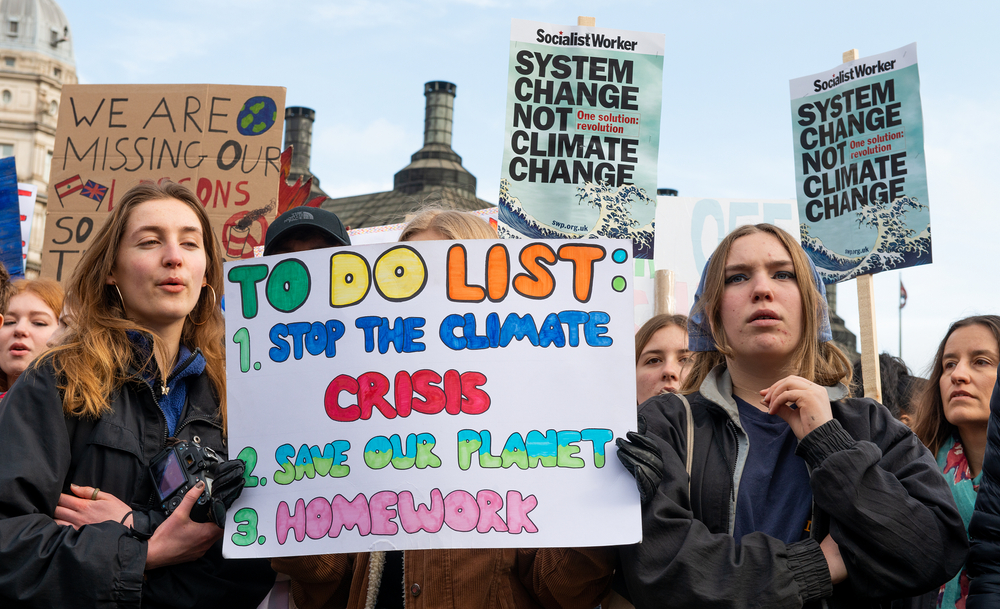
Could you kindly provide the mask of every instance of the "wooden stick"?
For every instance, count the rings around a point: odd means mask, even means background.
[[[674,272],[671,270],[656,270],[654,277],[654,315],[665,314],[673,315],[676,310],[676,304],[674,296]]]
[[[591,27],[596,27],[596,18],[594,17],[582,16],[578,16],[578,26]]]
[[[857,286],[861,340],[861,357],[863,382],[865,390],[865,396],[881,403],[882,399],[880,367],[878,353],[875,310],[874,305],[874,284],[872,274],[857,276]],[[844,52],[842,56],[844,64],[860,58],[859,50],[855,48]]]
[[[881,403],[882,397],[880,370],[880,364],[878,356],[876,321],[874,306],[874,288],[873,275],[865,274],[857,277],[857,284],[861,346],[862,373],[865,392],[865,396]]]

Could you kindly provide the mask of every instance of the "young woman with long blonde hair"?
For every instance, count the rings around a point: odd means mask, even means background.
[[[931,455],[907,428],[873,400],[848,398],[850,363],[832,343],[822,282],[797,240],[774,225],[742,226],[723,239],[705,268],[689,325],[690,348],[696,352],[692,369],[679,393],[654,396],[639,411],[645,434],[632,443],[620,442],[619,456],[636,474],[644,504],[642,544],[620,548],[628,589],[636,607],[778,607],[874,607],[889,599],[912,596],[938,586],[957,572],[968,548],[963,525]]]
[[[188,189],[178,185],[143,183],[123,195],[77,266],[69,285],[76,322],[62,343],[29,367],[3,400],[0,413],[0,605],[23,607],[255,607],[267,592],[274,576],[265,561],[224,561],[217,512],[212,522],[193,522],[190,511],[205,490],[204,482],[194,486],[169,516],[163,510],[148,466],[174,440],[209,447],[226,459],[225,416],[224,325],[217,299],[222,287],[222,255],[202,206]],[[242,488],[242,469],[236,461],[219,464],[209,505],[213,507],[223,490]]]

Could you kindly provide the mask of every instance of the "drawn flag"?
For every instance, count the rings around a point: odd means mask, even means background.
[[[899,309],[904,308],[907,302],[907,292],[900,280]]]
[[[108,190],[108,188],[89,179],[86,184],[83,186],[81,194],[98,202],[102,202]]]
[[[55,185],[56,193],[61,202],[64,197],[75,192],[82,190],[84,187],[83,183],[79,174],[78,174]]]

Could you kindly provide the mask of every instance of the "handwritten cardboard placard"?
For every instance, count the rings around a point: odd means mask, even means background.
[[[275,216],[283,124],[285,88],[194,84],[190,85],[68,85],[63,88],[49,190],[46,227],[42,256],[42,275],[62,281],[68,278],[90,241],[113,208],[118,197],[141,181],[171,180],[190,187],[208,213],[227,259],[252,258],[254,246],[262,246],[268,223]]]
[[[617,460],[614,439],[636,426],[630,248],[627,241],[599,240],[576,241],[476,240],[367,245],[274,256],[227,263],[227,361],[230,452],[248,462],[245,493],[229,511],[225,540],[227,557],[276,556],[389,549],[588,546],[635,543],[640,539],[639,505],[634,481]]]
[[[655,256],[656,269],[673,270],[675,275],[674,294],[678,313],[689,314],[705,263],[721,240],[734,229],[746,224],[771,223],[797,237],[799,233],[798,211],[795,200],[774,200],[747,198],[735,199],[663,196],[658,198],[656,224],[657,230]]]
[[[801,222],[802,245],[813,260],[826,284],[848,280],[860,275],[932,263],[930,219],[916,43],[889,52],[841,64],[828,71],[790,81],[797,197]]]

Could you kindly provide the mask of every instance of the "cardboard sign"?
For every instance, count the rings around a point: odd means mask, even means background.
[[[21,229],[17,179],[15,161],[14,157],[0,158],[0,260],[12,277],[23,276],[24,272],[23,265],[24,261],[21,243]]]
[[[66,85],[63,90],[51,173],[41,275],[62,281],[68,278],[95,232],[103,224],[119,197],[138,182],[169,180],[189,186],[205,208],[227,259],[252,258],[254,246],[262,246],[268,222],[275,218],[283,125],[285,90],[281,87],[203,85]]]
[[[912,44],[890,52],[841,64],[825,72],[790,81],[797,194],[803,244],[827,284],[847,280],[860,275],[931,263],[932,253],[916,44]]]
[[[614,439],[636,426],[631,279],[633,268],[628,241],[590,240],[577,242],[472,240],[419,242],[335,248],[227,263],[227,362],[230,453],[247,462],[246,488],[228,513],[224,550],[228,557],[275,556],[396,549],[590,546],[635,543],[641,536],[638,496],[633,479],[617,460]]]
[[[504,152],[499,203],[499,232],[503,238],[578,238],[595,236],[633,239],[635,257],[649,259],[653,254],[653,228],[661,106],[664,35],[578,26],[561,26],[514,19],[512,23]]]
[[[688,314],[707,260],[724,237],[737,227],[748,224],[767,223],[774,224],[795,236],[799,235],[799,219],[795,200],[735,199],[721,199],[665,196],[658,198],[656,225],[657,229],[655,259],[656,268],[672,270],[675,275],[674,294],[678,313]]]

